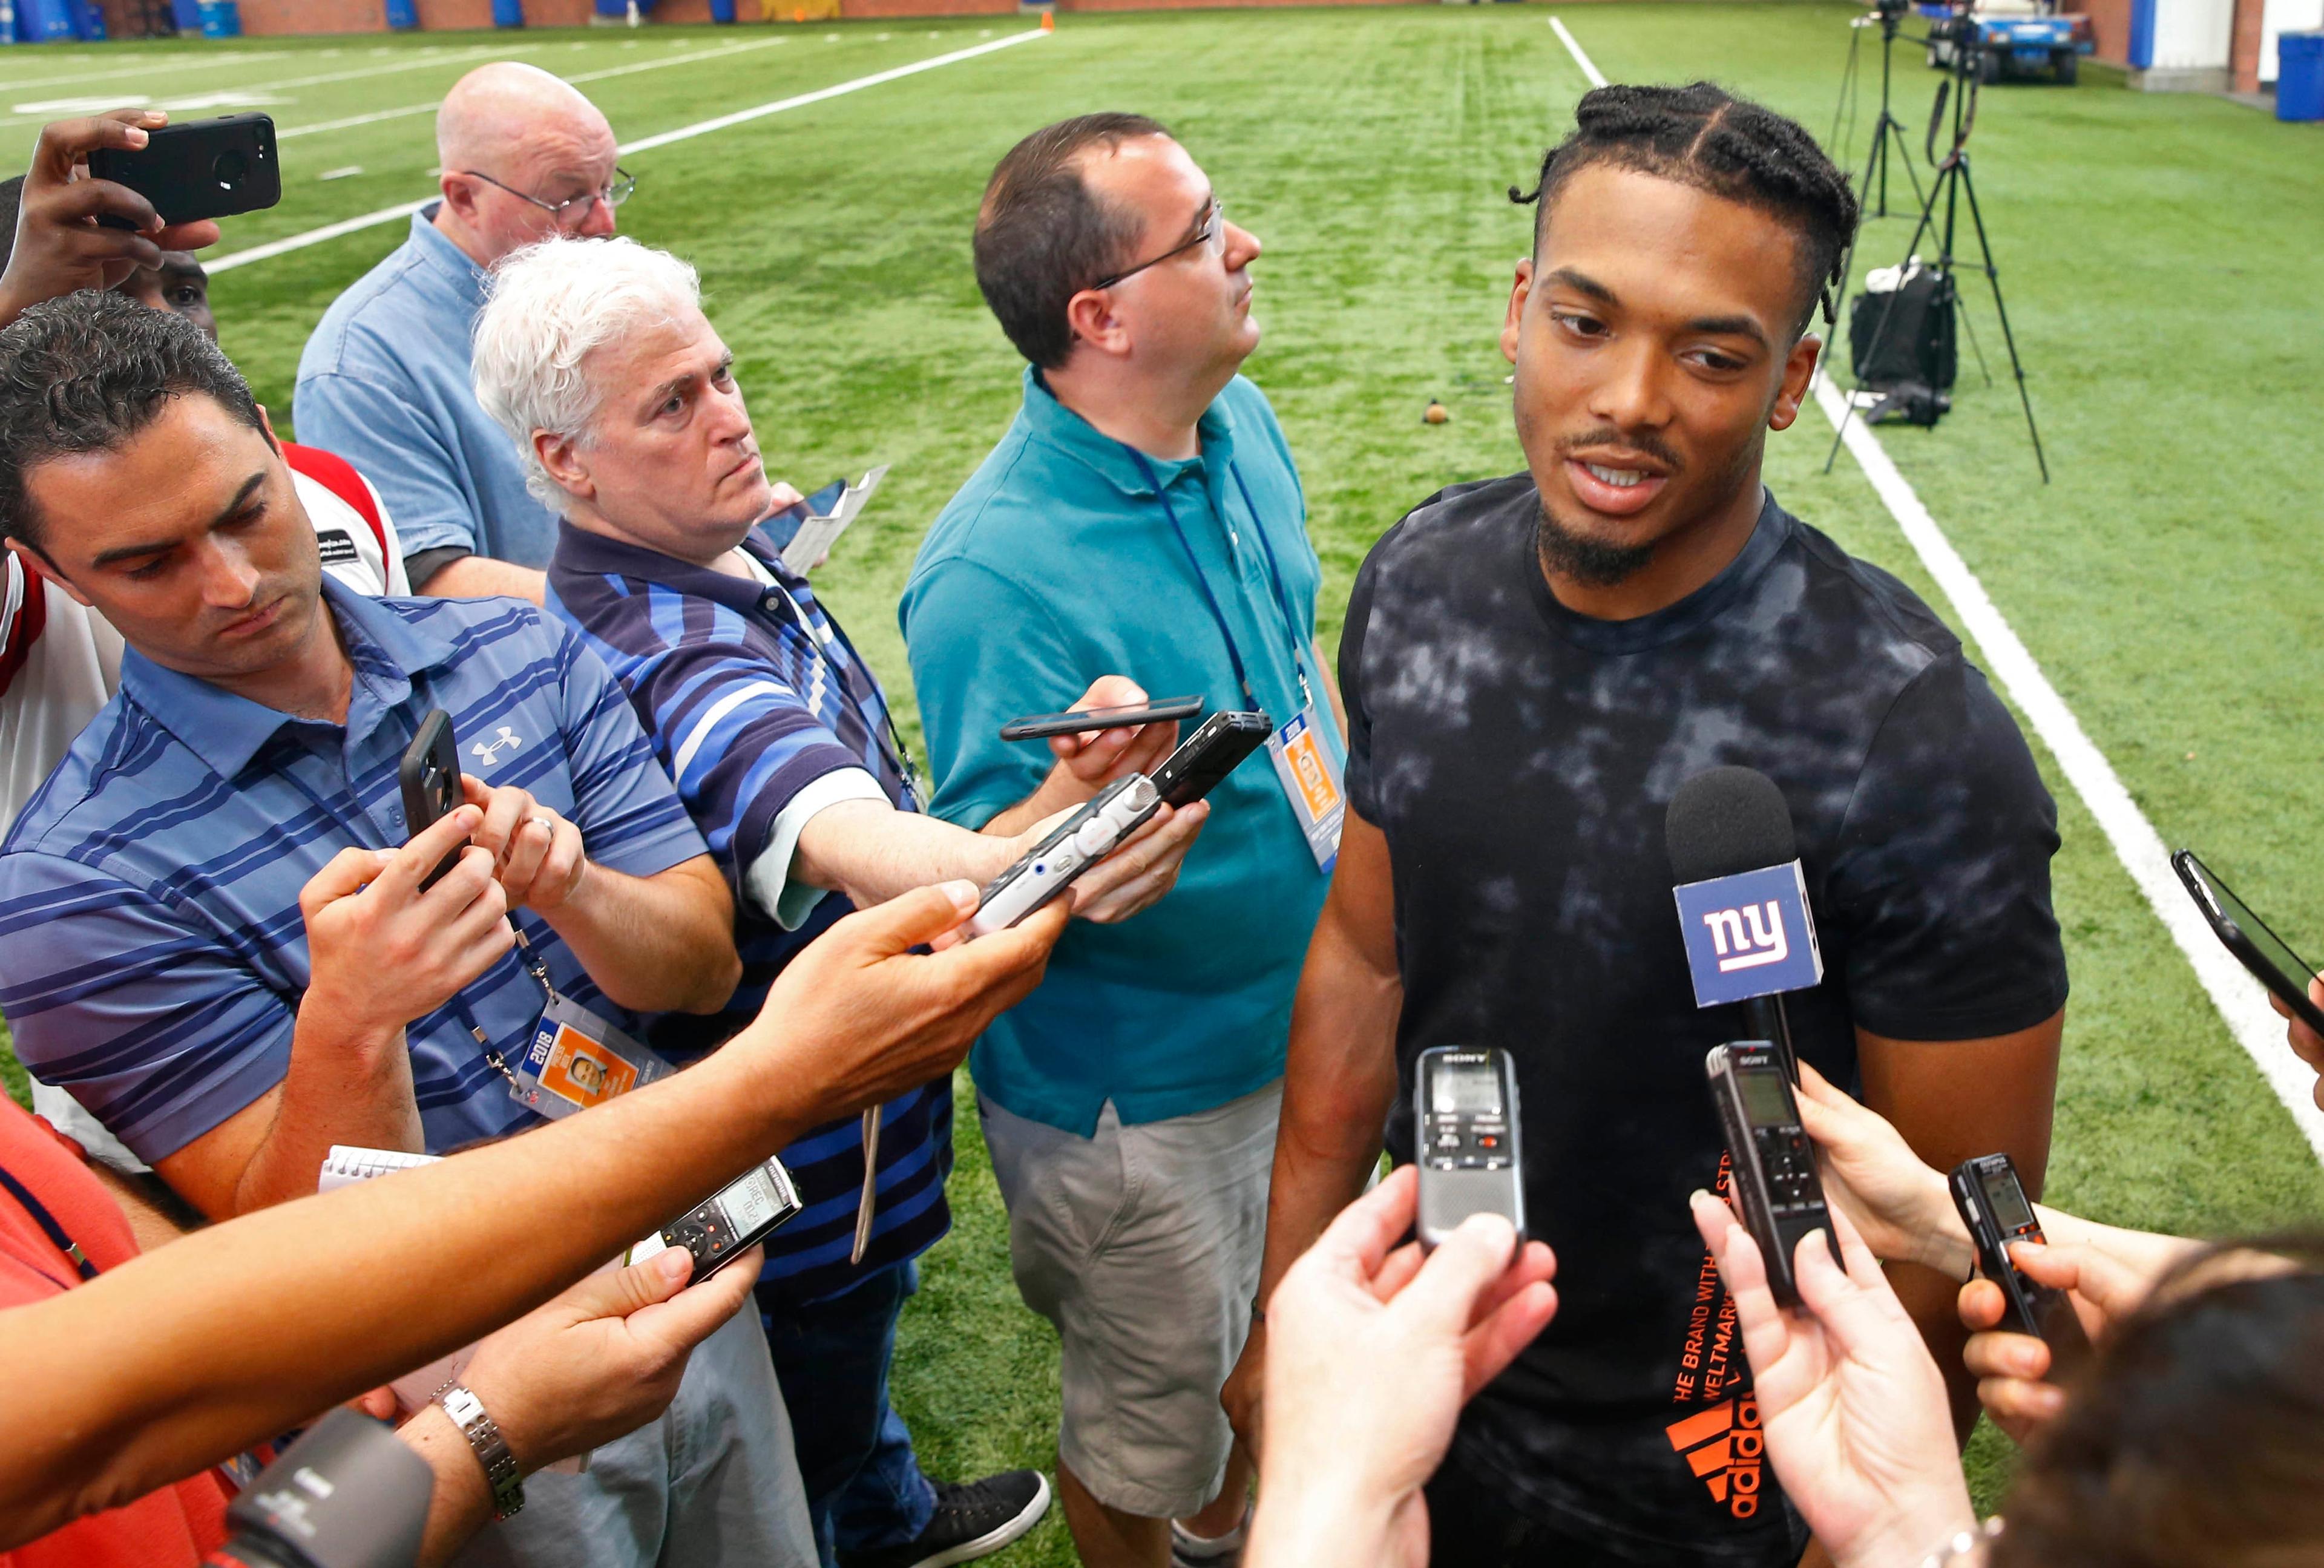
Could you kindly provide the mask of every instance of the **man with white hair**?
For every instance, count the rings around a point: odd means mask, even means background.
[[[851,910],[946,878],[990,881],[1111,777],[1155,765],[1176,725],[1113,732],[1060,752],[1023,831],[980,834],[922,815],[923,796],[879,684],[845,634],[760,528],[772,493],[727,349],[702,311],[693,268],[626,239],[586,245],[554,239],[507,258],[495,272],[473,348],[477,401],[512,435],[536,494],[563,514],[546,600],[613,669],[733,891],[743,980],[725,1010],[709,1019],[667,1017],[654,1026],[652,1044],[676,1061],[710,1050],[756,1015],[773,977],[816,935]],[[816,1130],[783,1151],[807,1208],[770,1241],[758,1298],[788,1407],[824,1562],[868,1568],[956,1563],[992,1552],[1031,1527],[1047,1506],[1047,1481],[1029,1470],[947,1487],[924,1478],[886,1390],[898,1314],[917,1282],[915,1259],[949,1228],[950,1080],[939,1077],[884,1105],[872,1149],[854,1119]],[[1097,922],[1124,919],[1167,893],[1208,808],[1160,815],[1117,856],[1077,884],[1076,914]],[[1129,680],[1108,677],[1083,698],[1091,705],[1143,700]]]
[[[344,455],[376,484],[399,523],[410,581],[423,595],[512,595],[540,602],[557,518],[530,493],[511,444],[477,406],[471,386],[469,340],[488,271],[504,255],[549,235],[606,237],[634,180],[615,166],[616,144],[607,119],[576,88],[530,65],[497,61],[467,73],[443,100],[436,123],[442,198],[414,216],[410,237],[335,301],[305,345],[293,397],[294,426],[303,440]]]

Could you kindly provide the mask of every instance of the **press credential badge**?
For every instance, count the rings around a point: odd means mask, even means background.
[[[674,1070],[650,1048],[572,1000],[552,992],[525,1056],[517,1065],[509,1093],[518,1102],[544,1116],[558,1119],[591,1107],[668,1075]]]
[[[1296,716],[1276,731],[1268,742],[1268,754],[1321,872],[1330,874],[1336,862],[1344,818],[1343,762],[1333,742],[1333,726],[1321,719],[1312,700]]]

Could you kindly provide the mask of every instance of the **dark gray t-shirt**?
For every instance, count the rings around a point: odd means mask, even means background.
[[[1404,1002],[1397,1047],[1402,1092],[1388,1127],[1391,1152],[1410,1158],[1412,1063],[1434,1045],[1498,1045],[1517,1058],[1531,1226],[1558,1254],[1560,1312],[1539,1341],[1467,1411],[1452,1462],[1482,1468],[1518,1508],[1658,1563],[1789,1563],[1797,1550],[1755,1433],[1748,1370],[1728,1305],[1687,1213],[1687,1193],[1722,1185],[1724,1148],[1703,1083],[1706,1050],[1743,1032],[1738,1009],[1696,1010],[1674,904],[1664,815],[1680,784],[1712,765],[1748,764],[1773,779],[1791,806],[1826,968],[1824,983],[1787,1004],[1800,1052],[1836,1084],[1858,1082],[1854,1030],[1933,1042],[1998,1035],[2038,1024],[2063,1006],[2068,982],[2048,884],[2056,814],[2020,732],[1951,632],[1903,585],[1791,517],[1769,498],[1746,549],[1711,583],[1668,609],[1628,623],[1593,621],[1557,604],[1537,564],[1536,486],[1525,475],[1442,491],[1382,537],[1358,575],[1340,666],[1351,723],[1350,805],[1388,841]]]

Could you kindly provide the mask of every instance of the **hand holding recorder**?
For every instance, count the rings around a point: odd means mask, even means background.
[[[0,326],[35,304],[85,289],[109,290],[142,267],[160,267],[163,250],[197,250],[217,243],[220,234],[214,221],[167,224],[150,199],[126,186],[88,174],[89,155],[107,150],[143,151],[170,117],[159,109],[121,108],[91,117],[57,121],[43,126],[22,188],[14,244],[0,282]]]
[[[1877,1262],[1843,1214],[1834,1213],[1830,1230],[1802,1234],[1788,1264],[1800,1305],[1779,1307],[1762,1250],[1727,1204],[1699,1190],[1690,1199],[1693,1217],[1730,1296],[1751,1372],[1768,1454],[1782,1486],[1840,1568],[1874,1568],[1920,1561],[1937,1542],[1976,1523],[1957,1455],[1943,1378]]]
[[[1418,1244],[1397,1244],[1416,1221],[1420,1201],[1418,1173],[1406,1167],[1347,1208],[1285,1276],[1268,1305],[1274,1326],[1266,1372],[1268,1425],[1262,1466],[1261,1499],[1245,1558],[1255,1568],[1330,1562],[1424,1564],[1430,1537],[1421,1489],[1445,1454],[1461,1407],[1537,1336],[1555,1312],[1554,1261],[1545,1244],[1523,1242],[1504,1218],[1480,1214],[1456,1227],[1425,1259]]]

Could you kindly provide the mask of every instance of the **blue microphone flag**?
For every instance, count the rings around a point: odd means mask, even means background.
[[[1808,908],[1801,863],[1794,862],[1678,886],[1674,890],[1698,1007],[1707,1007],[1816,986],[1822,979],[1822,964]]]

